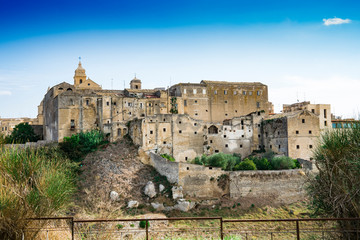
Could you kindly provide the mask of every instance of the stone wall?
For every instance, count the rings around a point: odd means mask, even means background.
[[[175,162],[171,162],[166,159],[165,159],[158,155],[151,152],[150,155],[150,163],[161,175],[166,176],[168,181],[173,184],[178,184],[179,182],[179,163]]]
[[[276,205],[289,204],[301,200],[305,198],[304,184],[306,176],[303,170],[280,170],[278,171],[238,171],[230,173],[230,197],[233,199],[238,199],[239,202],[246,201],[254,201],[255,199],[260,200],[262,205]]]

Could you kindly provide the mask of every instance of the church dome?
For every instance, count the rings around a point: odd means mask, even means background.
[[[86,78],[85,70],[82,66],[81,61],[79,61],[78,67],[75,71],[75,76],[85,76]]]

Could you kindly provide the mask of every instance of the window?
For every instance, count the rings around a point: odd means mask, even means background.
[[[196,94],[197,92],[197,90],[195,89],[193,89],[193,94]]]
[[[244,135],[240,136],[243,138],[244,138]]]
[[[220,150],[215,150],[215,153],[218,153],[219,151]]]
[[[106,102],[107,106],[109,106],[109,102],[108,101]]]
[[[71,130],[75,129],[75,120],[73,119],[71,119],[70,124],[70,128]],[[6,130],[6,129],[5,128],[5,130]]]
[[[324,111],[324,118],[327,118],[327,112],[325,108]]]
[[[183,122],[179,121],[179,125],[180,124]]]
[[[197,133],[195,130],[194,134],[196,135]]]
[[[80,78],[80,85],[83,81],[82,78],[81,80]]]
[[[195,99],[194,103],[198,103],[197,99],[196,101]]]
[[[197,123],[194,123],[194,126],[197,126]]]
[[[86,103],[87,107],[89,104],[89,100],[87,98]]]
[[[225,104],[229,103],[227,102],[229,101],[225,101]]]
[[[242,146],[244,145],[240,144],[240,148],[244,147]]]
[[[163,121],[165,122],[166,120],[164,117]]]
[[[116,102],[113,102],[113,105],[116,105]]]
[[[185,160],[188,160],[188,157],[185,157]]]
[[[187,100],[184,100],[184,106],[187,106]]]
[[[143,106],[143,103],[140,103],[140,108],[144,107]]]
[[[314,147],[311,145],[309,145],[309,148],[312,149]]]
[[[296,145],[296,149],[300,149],[300,146],[298,145]]]
[[[180,135],[182,132],[182,130],[179,130]]]
[[[309,130],[309,134],[312,134],[312,132],[313,131]]]
[[[208,133],[211,134],[217,134],[218,132],[218,128],[215,126],[213,125],[208,128]]]
[[[270,145],[270,149],[272,149],[272,145]]]
[[[278,145],[278,149],[280,150],[281,146],[282,145]]]
[[[132,103],[128,102],[128,107],[132,107]]]
[[[257,109],[258,108],[260,108],[260,102],[256,102]]]
[[[224,90],[224,95],[227,95],[227,90]]]
[[[261,137],[259,133],[258,138],[260,138]]]
[[[225,147],[228,148],[228,144],[225,144]]]
[[[241,125],[244,125],[244,121],[242,119],[241,121]]]
[[[203,89],[202,92],[204,94],[206,94],[206,89]]]
[[[249,91],[249,95],[251,96],[252,95],[252,91]]]
[[[260,91],[257,91],[257,95],[260,96]]]
[[[243,91],[243,95],[246,95],[246,91]]]
[[[228,116],[227,112],[225,115],[226,116]]]
[[[186,94],[186,89],[184,89],[184,94]]]
[[[237,93],[237,91],[235,91],[234,90],[233,95],[236,95]]]
[[[311,109],[311,112],[314,113],[315,113],[315,109]]]
[[[195,113],[195,116],[198,116],[198,113]]]
[[[299,134],[299,132],[300,131],[296,130],[296,134]]]
[[[213,143],[213,140],[210,140],[210,143]]]
[[[150,130],[150,134],[153,134],[153,132],[154,131]]]
[[[278,135],[280,135],[280,132],[278,130]]]
[[[327,126],[327,121],[324,121],[324,126]]]
[[[237,110],[235,110],[235,113],[237,113]]]
[[[222,136],[225,138],[226,138],[226,135]]]
[[[217,95],[217,90],[216,91],[215,89],[214,94]]]
[[[163,141],[163,144],[166,144],[166,141]]]
[[[302,119],[302,123],[305,123],[305,119]]]
[[[163,132],[166,132],[166,128],[163,128]]]
[[[265,136],[268,137],[268,132],[265,132]]]
[[[88,86],[90,86],[90,83],[88,83]]]

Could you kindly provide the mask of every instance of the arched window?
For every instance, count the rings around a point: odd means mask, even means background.
[[[121,136],[121,128],[118,128],[117,131],[117,135],[120,136]]]
[[[215,126],[213,125],[208,128],[208,133],[211,134],[217,134],[218,132],[218,128]]]
[[[68,88],[67,91],[72,91],[72,89],[70,88]]]
[[[80,79],[80,85],[82,83],[82,79]]]

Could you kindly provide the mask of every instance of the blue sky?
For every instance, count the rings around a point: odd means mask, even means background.
[[[49,87],[64,81],[72,83],[72,78],[80,55],[89,77],[107,89],[122,89],[128,86],[135,73],[143,82],[144,88],[164,87],[180,82],[199,82],[203,79],[229,81],[262,82],[268,85],[270,101],[274,103],[277,113],[281,110],[282,105],[307,100],[316,103],[328,103],[332,105],[332,112],[343,117],[353,117],[359,114],[360,96],[358,92],[360,85],[360,28],[359,17],[360,4],[356,1],[229,1],[202,0],[144,1],[139,0],[97,1],[69,1],[65,0],[33,1],[0,0],[0,117],[36,117],[37,107]]]

